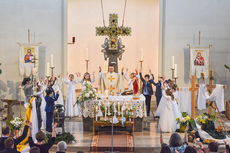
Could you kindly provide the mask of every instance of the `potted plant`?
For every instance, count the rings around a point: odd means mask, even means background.
[[[179,125],[180,123],[180,130],[179,128],[180,132],[185,132],[185,130],[187,126],[189,123],[189,122],[191,119],[186,112],[182,112],[182,116],[180,118],[176,118],[176,121]]]

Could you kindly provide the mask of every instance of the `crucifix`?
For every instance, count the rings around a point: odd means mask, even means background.
[[[121,60],[122,58],[122,53],[124,53],[124,49],[122,48],[126,47],[122,44],[121,40],[122,39],[117,37],[122,36],[130,36],[131,34],[131,29],[130,27],[118,26],[118,15],[116,14],[110,14],[109,21],[109,25],[107,28],[106,26],[102,27],[96,27],[96,36],[108,36],[108,38],[105,38],[105,41],[103,45],[102,46],[102,51],[104,54],[104,58],[105,60],[109,59],[109,61],[108,65],[113,64],[115,68],[115,72],[118,72],[118,59]]]

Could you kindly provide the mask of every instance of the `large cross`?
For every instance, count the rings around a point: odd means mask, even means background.
[[[122,48],[126,47],[122,44],[121,40],[122,39],[117,37],[122,36],[127,36],[131,35],[131,29],[130,27],[118,26],[118,15],[116,14],[110,14],[109,21],[109,25],[107,28],[106,26],[102,27],[96,27],[96,35],[99,36],[108,36],[108,38],[105,38],[105,41],[103,45],[102,46],[102,51],[104,54],[104,58],[105,60],[109,59],[108,65],[114,65],[114,71],[118,73],[118,59],[121,60],[122,58],[122,54],[124,53],[124,49]]]
[[[118,45],[117,44],[118,40],[118,36],[129,36],[131,33],[131,28],[129,27],[118,26],[118,15],[116,14],[110,14],[109,21],[109,25],[107,28],[106,26],[102,27],[96,27],[96,35],[99,36],[108,36],[109,38],[109,50],[117,50]]]

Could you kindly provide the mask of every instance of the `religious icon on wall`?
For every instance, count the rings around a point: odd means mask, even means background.
[[[39,56],[39,51],[40,43],[36,44],[24,44],[18,43],[19,47],[19,72],[21,76],[28,77],[32,75],[36,75],[38,74],[39,60],[38,62]],[[36,72],[33,71],[37,70],[36,71]]]
[[[195,75],[198,79],[199,78],[201,77],[201,73],[206,75],[203,76],[206,78],[208,78],[209,66],[209,49],[211,48],[207,47],[190,47],[190,71],[191,75]]]
[[[24,50],[24,56],[25,54],[24,58],[24,62],[27,63],[33,63],[35,56],[35,48],[31,47],[25,47]]]
[[[201,52],[198,50],[195,56],[196,56],[194,61],[194,65],[197,66],[204,66],[204,61],[205,63],[204,58],[202,55],[203,52]]]

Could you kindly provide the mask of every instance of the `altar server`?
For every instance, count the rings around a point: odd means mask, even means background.
[[[80,110],[77,104],[76,106],[75,104],[77,100],[76,95],[76,87],[75,87],[77,83],[78,82],[74,80],[74,76],[73,74],[69,74],[69,76],[67,72],[65,79],[64,77],[64,83],[67,84],[67,93],[65,105],[65,116],[72,117],[80,115]],[[69,77],[67,80],[67,76]]]

